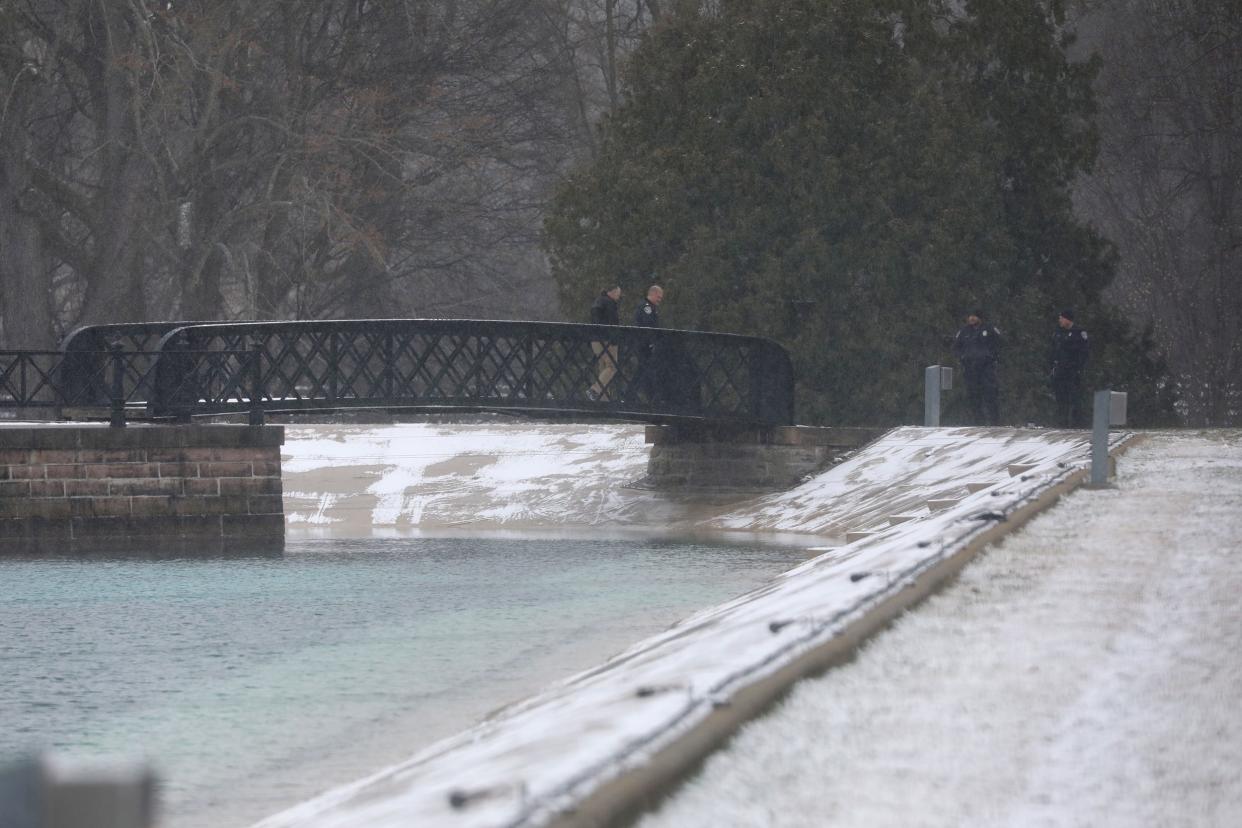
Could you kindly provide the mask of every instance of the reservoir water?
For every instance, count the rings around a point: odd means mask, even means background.
[[[377,540],[291,541],[281,556],[195,559],[153,557],[0,559],[0,765],[40,749],[79,755],[148,756],[161,778],[162,828],[241,827],[322,791],[387,766],[562,677],[591,666],[692,612],[749,590],[799,561],[791,549],[758,545],[713,545],[637,539],[597,540],[397,538]]]

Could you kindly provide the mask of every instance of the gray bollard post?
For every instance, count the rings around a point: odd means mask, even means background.
[[[144,763],[132,760],[76,759],[43,755],[0,770],[0,824],[6,828],[151,828],[155,823],[155,777]]]
[[[1123,392],[1114,392],[1110,390],[1099,390],[1094,393],[1093,404],[1093,420],[1091,486],[1103,486],[1107,484],[1109,473],[1109,453],[1108,448],[1110,425],[1124,425],[1126,421],[1126,407],[1127,395]]]
[[[944,366],[935,365],[925,368],[925,408],[924,427],[940,427],[940,398],[942,390],[951,390],[952,384],[953,368]]]

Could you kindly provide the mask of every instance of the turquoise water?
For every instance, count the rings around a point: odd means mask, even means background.
[[[160,777],[164,828],[237,827],[397,761],[551,682],[595,663],[690,613],[755,587],[796,562],[790,550],[759,546],[711,546],[653,541],[418,539],[291,542],[283,556],[206,559],[0,559],[0,764],[36,750],[148,756]]]

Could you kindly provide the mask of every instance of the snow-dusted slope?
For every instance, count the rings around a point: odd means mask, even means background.
[[[849,664],[799,686],[773,714],[751,723],[642,828],[708,828],[761,825],[776,828],[836,826],[955,828],[962,826],[1071,826],[1228,828],[1242,824],[1242,612],[1242,431],[1195,434],[1153,433],[1121,459],[1114,489],[1076,491],[966,569],[956,584],[895,623]]]
[[[876,531],[889,527],[891,517],[918,519],[976,492],[1011,482],[1011,472],[1029,467],[1044,475],[1084,458],[1088,440],[1084,432],[974,428],[933,429],[909,427],[896,429],[827,474],[817,475],[792,490],[765,496],[702,523],[715,528],[811,533],[839,537],[850,531]]]
[[[789,532],[818,535],[818,541],[840,541],[848,531],[880,529],[888,525],[890,516],[927,516],[930,501],[958,499],[976,489],[1008,480],[1011,464],[1042,466],[1086,457],[1087,439],[1083,431],[899,428],[829,473],[816,476],[788,492],[738,499],[729,506],[685,492],[656,492],[632,486],[645,475],[648,450],[641,426],[540,424],[520,420],[491,425],[287,426],[283,465],[286,514],[290,529],[346,537],[451,529],[498,530],[613,528],[683,531]]]
[[[627,494],[622,487],[645,475],[648,449],[641,426],[550,425],[518,421],[493,425],[427,425],[356,426],[286,425],[283,471],[287,520],[292,531],[311,530],[343,538],[417,530],[449,529],[466,526],[473,531],[551,527],[585,527],[629,521],[651,498],[638,491]]]
[[[320,797],[261,823],[266,828],[349,826],[492,826],[536,824],[612,790],[615,782],[641,772],[655,756],[665,757],[714,724],[790,679],[806,660],[848,638],[856,621],[875,618],[925,588],[965,551],[995,532],[1001,522],[1029,511],[1038,499],[1082,476],[1087,460],[1087,438],[1081,433],[910,429],[894,430],[848,461],[788,494],[761,498],[708,520],[708,526],[836,533],[854,528],[879,530],[805,563],[753,593],[695,615],[596,668],[568,680],[465,733],[430,748],[401,765]],[[285,446],[296,469],[298,447],[292,440]],[[394,457],[376,452],[381,464]]]

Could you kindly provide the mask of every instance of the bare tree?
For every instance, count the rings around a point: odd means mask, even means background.
[[[6,10],[0,9],[0,145],[4,150],[0,155],[0,317],[3,324],[4,340],[34,348],[50,347],[53,338],[50,264],[36,219],[29,208],[28,199],[34,169],[33,156],[39,151],[39,140],[24,127],[38,107],[37,94],[43,54],[41,44],[12,25]]]
[[[34,3],[6,10],[5,45],[19,45],[26,59],[12,76],[12,107],[6,110],[3,134],[6,177],[14,190],[9,238],[2,240],[6,288],[15,287],[26,301],[50,297],[57,312],[53,274],[66,269],[91,276],[76,290],[68,289],[79,318],[121,321],[143,317],[144,303],[130,232],[142,202],[141,194],[148,172],[139,153],[141,112],[130,92],[141,84],[134,57],[141,49],[141,32],[129,25],[121,5],[98,1],[72,7],[49,3]],[[21,332],[22,343],[47,341],[52,330]],[[35,311],[39,326],[47,324]]]
[[[1082,29],[1087,47],[1096,49],[1103,59],[1099,81],[1101,150],[1096,172],[1079,190],[1079,207],[1119,246],[1120,266],[1112,297],[1138,321],[1150,325],[1177,378],[1185,416],[1190,424],[1236,424],[1242,421],[1242,46],[1242,7],[1233,0],[1094,0]]]
[[[551,186],[568,167],[591,152],[594,124],[620,103],[622,66],[644,30],[664,12],[653,0],[146,0],[26,0],[0,7],[0,82],[5,88],[0,127],[0,281],[7,343],[46,344],[76,324],[162,318],[267,318],[402,315],[557,317],[547,262],[539,246],[542,214]]]

